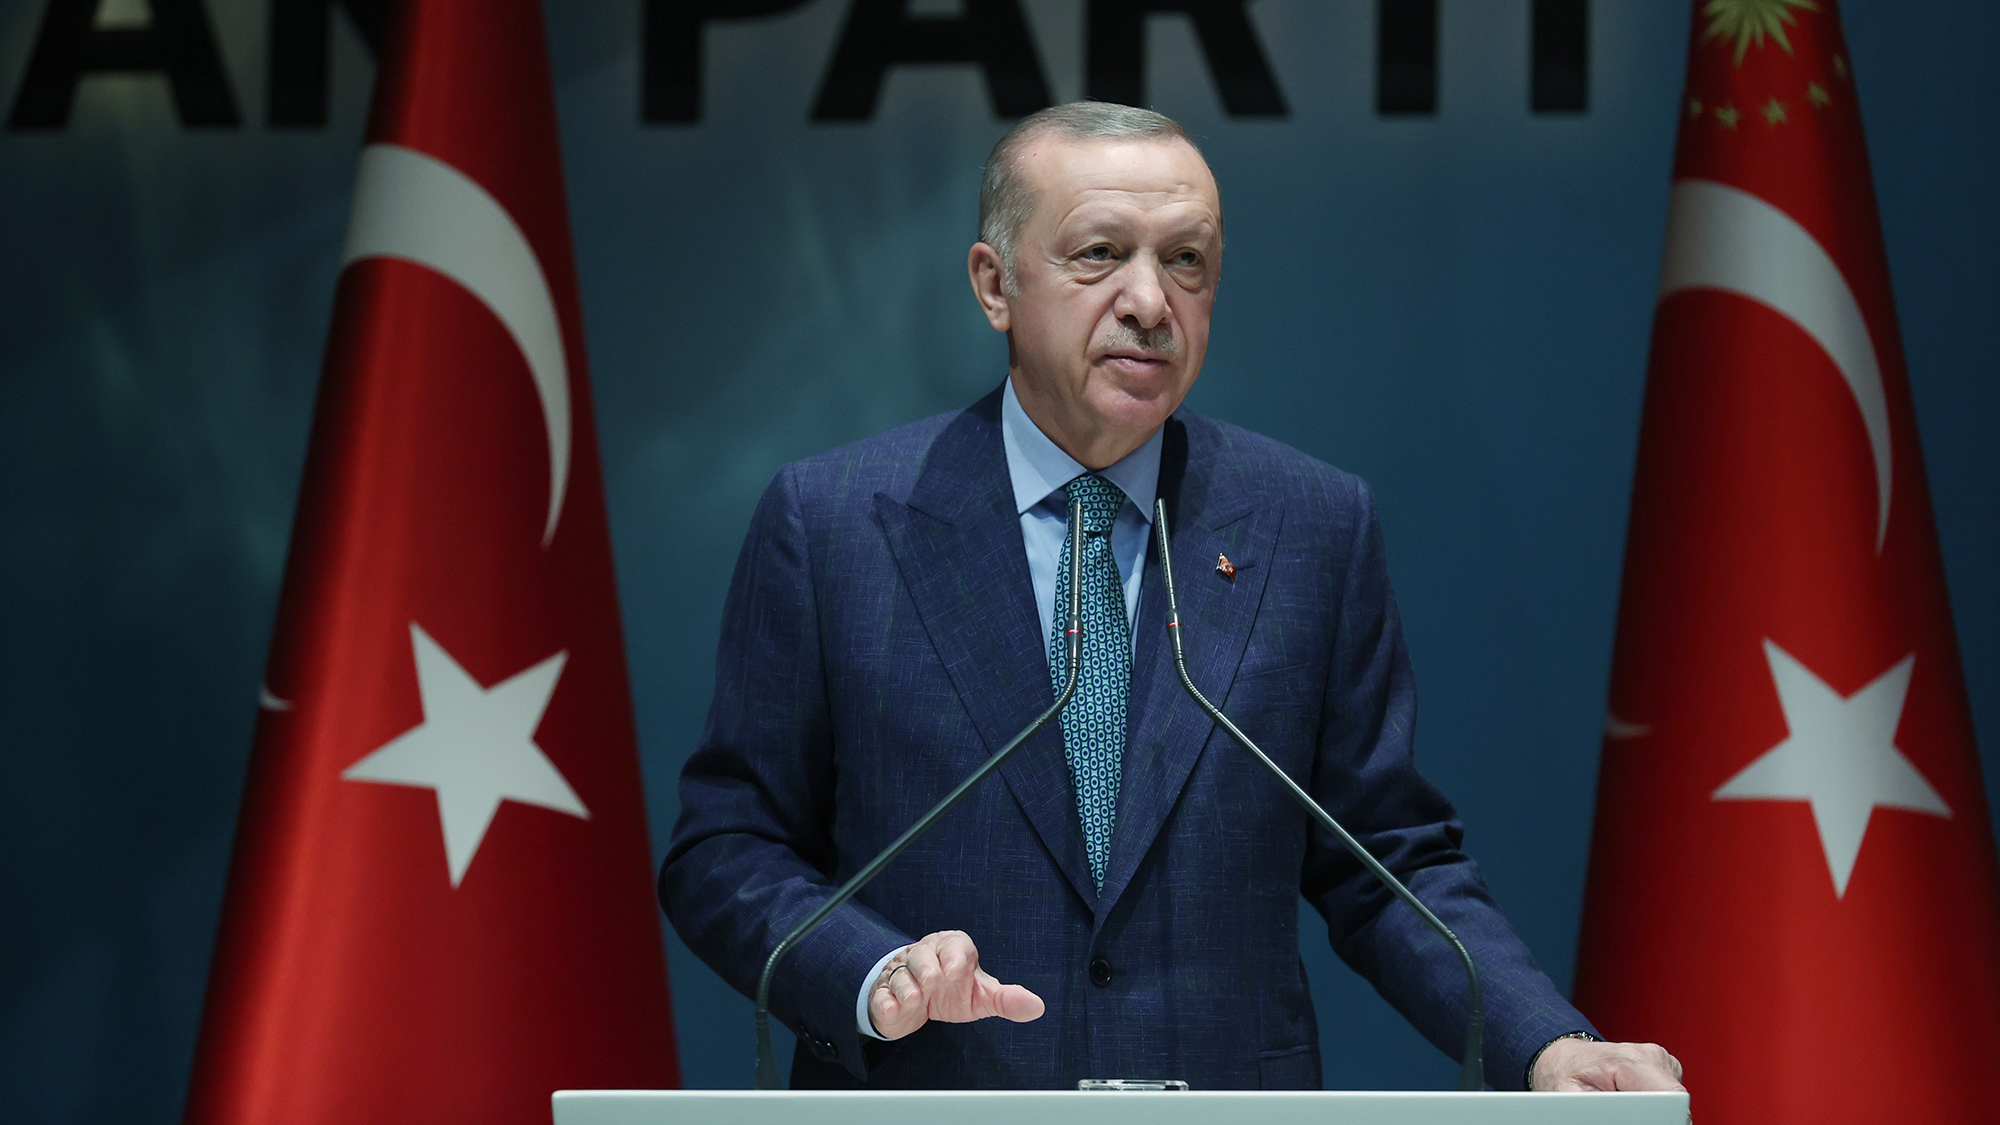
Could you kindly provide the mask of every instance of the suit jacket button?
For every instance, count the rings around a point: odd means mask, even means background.
[[[1089,977],[1092,983],[1099,987],[1107,987],[1111,982],[1114,975],[1112,964],[1105,957],[1099,956],[1092,959],[1088,966]]]
[[[803,1037],[809,1050],[817,1059],[827,1062],[838,1061],[838,1047],[829,1040],[818,1035],[810,1029],[803,1029]]]

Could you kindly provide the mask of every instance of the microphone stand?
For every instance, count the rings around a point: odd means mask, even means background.
[[[836,909],[850,900],[889,864],[1062,711],[1074,693],[1079,680],[1082,630],[1080,603],[1080,565],[1082,549],[1081,501],[1072,497],[1069,508],[1069,611],[1065,633],[1068,659],[1066,680],[1054,703],[912,825],[787,934],[768,955],[757,986],[755,1020],[757,1043],[756,1086],[761,1091],[781,1088],[770,1031],[769,996],[774,973],[780,959]]]
[[[1297,784],[1194,685],[1187,670],[1168,542],[1169,537],[1164,499],[1156,499],[1154,526],[1168,606],[1168,628],[1176,668],[1182,685],[1191,698],[1235,741],[1286,787],[1287,793],[1397,897],[1410,906],[1430,928],[1453,947],[1462,962],[1468,978],[1469,1014],[1465,1048],[1458,1090],[1475,1092],[1483,1088],[1483,1042],[1484,1002],[1479,972],[1470,954],[1461,940],[1396,877]]]

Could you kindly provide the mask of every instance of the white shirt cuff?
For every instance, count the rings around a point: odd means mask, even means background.
[[[858,1032],[865,1037],[887,1041],[887,1037],[881,1035],[875,1029],[868,1011],[870,994],[882,971],[893,959],[911,947],[906,945],[892,950],[880,959],[863,979],[856,1001],[856,1019]]]

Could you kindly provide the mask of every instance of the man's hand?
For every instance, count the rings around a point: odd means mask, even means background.
[[[1684,1091],[1681,1063],[1660,1046],[1654,1044],[1612,1043],[1566,1038],[1551,1042],[1534,1062],[1530,1088],[1536,1091]]]
[[[1019,1023],[1040,1018],[1046,1009],[1043,1000],[1023,986],[1001,983],[979,967],[977,947],[963,931],[942,931],[928,935],[892,960],[872,988],[868,1004],[869,1016],[878,1033],[892,1041],[912,1033],[929,1021],[968,1022],[998,1015]]]

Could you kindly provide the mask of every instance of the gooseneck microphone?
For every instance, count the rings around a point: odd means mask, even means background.
[[[782,957],[840,906],[846,903],[896,858],[1062,711],[1073,695],[1079,681],[1082,631],[1080,570],[1082,551],[1082,516],[1080,499],[1071,497],[1069,507],[1069,610],[1065,631],[1067,646],[1067,673],[1065,683],[1050,706],[861,869],[791,931],[773,949],[766,961],[757,986],[755,1020],[757,1044],[756,1087],[761,1090],[778,1090],[780,1082],[770,1031],[769,995],[774,972]]]
[[[1456,951],[1468,977],[1469,1016],[1459,1089],[1467,1092],[1483,1089],[1483,993],[1478,969],[1464,943],[1393,874],[1371,854],[1204,695],[1192,681],[1187,670],[1168,542],[1169,537],[1164,499],[1156,498],[1154,526],[1168,608],[1167,624],[1176,669],[1185,691],[1229,736],[1281,782],[1291,796],[1350,853]]]

